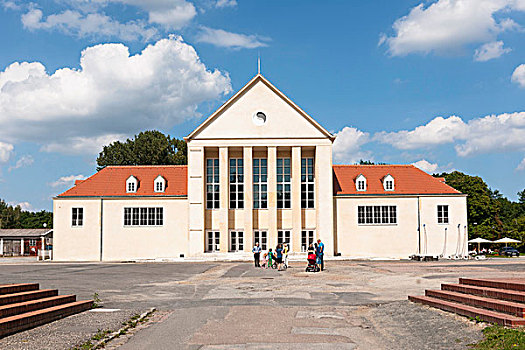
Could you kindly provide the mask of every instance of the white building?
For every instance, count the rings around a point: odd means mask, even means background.
[[[313,239],[319,238],[326,244],[326,254],[354,258],[408,258],[411,254],[454,255],[466,250],[466,196],[437,179],[410,165],[332,165],[332,144],[336,138],[262,76],[258,74],[187,137],[188,149],[188,166],[114,166],[106,167],[54,199],[54,260],[118,260],[242,255],[249,255],[254,242],[260,242],[264,250],[282,242],[289,242],[292,252],[302,252]]]

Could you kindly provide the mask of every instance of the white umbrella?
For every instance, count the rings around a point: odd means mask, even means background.
[[[483,243],[493,243],[493,241],[492,241],[479,237],[468,241],[468,243],[477,243],[478,245],[478,254],[480,250],[480,244]]]
[[[521,241],[513,239],[506,237],[505,237],[498,240],[494,241],[494,243],[503,243],[507,244],[505,246],[506,248],[508,243],[520,243]]]

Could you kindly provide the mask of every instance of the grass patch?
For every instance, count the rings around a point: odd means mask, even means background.
[[[506,350],[525,349],[525,332],[523,328],[511,329],[496,325],[495,325],[484,328],[483,332],[485,339],[482,341],[472,346],[473,349],[484,350]]]

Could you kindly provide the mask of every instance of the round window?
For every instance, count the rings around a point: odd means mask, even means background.
[[[252,119],[253,119],[253,123],[258,126],[265,124],[267,118],[265,114],[262,112],[259,112],[255,113]]]

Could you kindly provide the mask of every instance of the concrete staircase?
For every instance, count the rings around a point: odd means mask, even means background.
[[[46,289],[40,290],[38,283],[27,283],[21,284],[0,285],[0,338],[21,331],[39,326],[92,308],[93,301],[89,300],[85,301],[76,301],[76,295],[59,295],[57,290]]]
[[[410,301],[416,302],[424,304],[461,315],[480,319],[487,322],[496,323],[503,326],[514,327],[525,325],[525,279],[483,279],[459,278],[459,284],[441,284],[441,290],[425,290],[425,296],[408,296]]]

